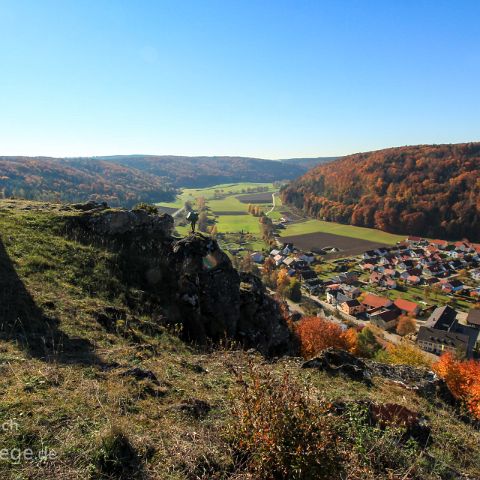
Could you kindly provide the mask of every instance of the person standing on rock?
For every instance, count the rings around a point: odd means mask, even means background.
[[[195,228],[199,217],[198,213],[194,211],[189,211],[186,217],[186,218],[190,223],[191,225],[192,233],[195,233]]]

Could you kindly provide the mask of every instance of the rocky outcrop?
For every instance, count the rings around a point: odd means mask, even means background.
[[[173,218],[167,214],[153,215],[142,209],[130,210],[110,209],[104,204],[89,203],[83,206],[74,204],[75,209],[85,212],[85,214],[75,218],[76,222],[82,226],[84,230],[92,235],[102,236],[111,240],[126,234],[166,237],[171,236],[174,224]]]
[[[368,361],[368,367],[372,375],[382,377],[397,383],[407,389],[417,391],[424,396],[431,396],[439,393],[439,389],[443,390],[443,382],[434,372],[421,368],[417,368],[407,365],[392,365],[380,363],[372,361]]]
[[[365,382],[370,385],[375,377],[381,377],[394,382],[427,398],[432,398],[437,395],[447,401],[451,400],[444,382],[432,372],[425,369],[413,367],[408,365],[392,365],[380,363],[369,360],[364,361],[343,350],[330,348],[321,352],[319,356],[307,361],[302,364],[302,368],[317,368],[333,375],[342,374],[353,380]]]
[[[255,348],[264,354],[271,356],[277,356],[288,353],[292,353],[293,343],[290,330],[287,325],[280,310],[278,303],[268,295],[264,286],[260,279],[252,274],[242,272],[240,275],[240,317],[237,332],[237,336],[245,346]]]
[[[197,233],[184,238],[172,244],[172,251],[169,257],[173,275],[177,284],[176,297],[183,319],[184,326],[190,339],[202,343],[208,339],[219,340],[223,338],[235,338],[237,331],[240,308],[239,275],[232,265],[228,257],[219,247],[217,242],[210,237]]]
[[[321,352],[319,356],[307,361],[302,364],[302,368],[316,368],[333,375],[342,374],[353,380],[371,384],[371,373],[365,362],[343,350],[330,348]]]
[[[117,252],[116,266],[122,276],[122,283],[127,286],[125,294],[130,308],[165,322],[181,324],[185,338],[200,344],[227,339],[234,339],[267,355],[279,355],[288,352],[290,347],[290,333],[276,302],[268,295],[261,281],[253,275],[239,274],[233,267],[229,258],[220,248],[217,242],[209,236],[198,233],[179,239],[172,236],[174,220],[169,214],[157,214],[141,209],[128,211],[108,208],[103,205],[89,204],[84,207],[74,206],[80,214],[66,216],[68,234],[84,242],[97,244]],[[106,312],[99,315],[97,321],[113,330],[111,324],[119,323]]]

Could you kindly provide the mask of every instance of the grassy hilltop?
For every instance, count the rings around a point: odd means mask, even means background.
[[[129,273],[123,270],[116,251],[99,244],[90,244],[64,232],[69,219],[83,214],[76,210],[65,210],[62,205],[6,200],[0,201],[0,366],[2,374],[0,382],[0,447],[9,451],[51,452],[49,457],[0,460],[1,479],[131,479],[136,478],[169,479],[341,478],[360,479],[458,478],[458,471],[472,478],[480,478],[480,432],[460,419],[443,401],[430,401],[392,382],[377,377],[370,386],[310,369],[301,369],[299,358],[264,359],[260,354],[242,351],[228,339],[214,345],[199,347],[181,340],[181,324],[171,325],[149,314],[146,305],[140,314],[132,300],[143,295],[125,281]],[[431,436],[426,447],[404,438],[401,429],[373,427],[367,422],[360,406],[335,417],[327,407],[332,401],[369,400],[379,403],[397,403],[426,415],[431,425]]]

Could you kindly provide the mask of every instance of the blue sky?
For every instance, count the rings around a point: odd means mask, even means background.
[[[0,0],[0,155],[42,155],[65,156],[119,154],[240,155],[276,158],[343,154],[409,144],[480,141],[480,1],[457,0],[315,0],[152,0]]]

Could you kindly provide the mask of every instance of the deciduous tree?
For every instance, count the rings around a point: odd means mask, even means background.
[[[399,317],[398,324],[397,323],[396,331],[399,335],[403,336],[407,335],[416,331],[416,320],[409,316],[403,315]]]

